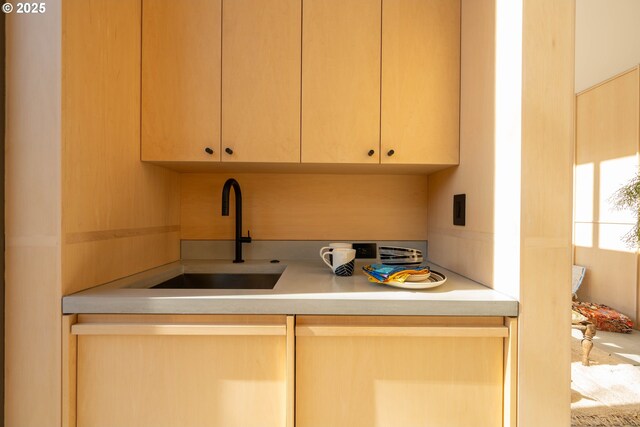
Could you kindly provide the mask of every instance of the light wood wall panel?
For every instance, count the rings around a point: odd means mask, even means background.
[[[46,14],[32,15],[11,13],[6,15],[6,76],[5,193],[5,306],[4,425],[26,427],[58,426],[61,418],[61,375],[60,268],[61,214],[60,194],[61,190],[60,135],[61,124],[60,97],[61,84],[60,75],[61,11],[60,2],[47,2]]]
[[[234,195],[231,199],[231,212],[229,217],[221,217],[221,195],[223,185],[227,178],[235,177],[241,185],[243,201],[243,236],[248,228],[253,238],[260,240],[321,240],[334,239],[427,240],[427,177],[416,175],[328,175],[303,174],[182,174],[181,179],[182,239],[235,239]]]
[[[495,147],[495,5],[493,0],[477,1],[462,1],[461,14],[461,85],[460,114],[460,167],[443,170],[429,176],[429,258],[435,262],[489,286],[493,285],[494,199]],[[453,195],[466,193],[466,226],[453,226],[452,216]]]
[[[622,235],[633,228],[635,220],[630,212],[626,214],[615,209],[609,199],[613,191],[636,175],[638,163],[640,106],[639,68],[632,69],[576,95],[576,176],[575,180],[576,206],[574,215],[575,235],[574,263],[587,267],[587,271],[578,294],[579,299],[606,304],[637,320],[638,302],[638,254],[621,240]]]
[[[106,0],[65,0],[63,20],[64,27],[63,46],[62,128],[63,224],[64,242],[62,266],[63,281],[62,291],[66,294],[179,259],[179,178],[177,173],[140,162],[141,1],[137,0],[114,2]]]
[[[572,207],[574,144],[574,33],[575,5],[573,1],[559,2],[552,0],[523,0],[522,85],[522,144],[520,254],[520,311],[518,327],[518,427],[565,426],[570,425],[570,309]],[[541,265],[544,269],[545,280],[540,280]],[[553,347],[553,358],[548,352]]]

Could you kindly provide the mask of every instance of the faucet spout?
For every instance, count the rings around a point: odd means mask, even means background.
[[[252,240],[249,232],[247,237],[242,237],[242,197],[239,183],[235,179],[231,178],[224,183],[222,194],[222,211],[221,209],[222,216],[229,216],[229,206],[230,190],[233,188],[235,195],[235,208],[236,212],[235,233],[235,256],[234,263],[241,263],[245,261],[242,258],[242,243],[250,243]]]

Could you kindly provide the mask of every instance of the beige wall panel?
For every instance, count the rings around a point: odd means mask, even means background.
[[[222,149],[231,148],[234,154],[222,153],[222,161],[255,162],[300,162],[301,34],[301,0],[233,0],[225,3],[223,13],[222,108]]]
[[[552,0],[525,0],[523,4],[523,28],[522,133],[520,294],[518,391],[518,427],[566,426],[570,423],[570,305],[573,168],[574,152],[574,31],[575,5],[573,1],[559,2]],[[540,280],[541,265],[547,280]],[[553,357],[548,357],[551,347],[554,353]]]
[[[429,260],[439,265],[445,266],[453,271],[459,272],[464,271],[473,275],[473,280],[489,286],[493,281],[492,269],[494,248],[493,233],[475,233],[456,230],[447,230],[429,229]],[[438,251],[431,251],[435,247]]]
[[[179,177],[177,173],[140,162],[140,37],[141,2],[136,0],[115,3],[105,0],[66,0],[64,9],[63,68],[63,228],[64,236],[62,289],[64,294],[83,289],[179,259]],[[142,234],[150,227],[173,227],[173,232]],[[128,233],[136,237],[119,238]]]
[[[577,142],[576,155],[576,164],[582,164],[590,162],[597,162],[635,155],[638,150],[638,120],[640,120],[638,100],[639,93],[638,80],[639,71],[637,67],[628,72],[579,94],[576,103],[576,138]]]
[[[119,238],[68,244],[63,246],[63,260],[65,260],[63,271],[63,286],[62,291],[65,295],[107,282],[180,259],[180,250],[179,246],[180,232],[175,231],[170,233],[161,233],[125,238]]]
[[[260,240],[320,240],[335,239],[422,240],[427,238],[427,177],[414,175],[346,175],[280,174],[233,174],[242,187],[243,207],[243,235],[249,229],[253,238]],[[214,174],[182,174],[181,179],[182,239],[235,239],[235,215],[233,208],[229,217],[221,217],[221,196],[223,184],[230,175]],[[234,205],[233,195],[230,204]]]
[[[381,163],[430,163],[457,164],[459,160],[460,40],[460,1],[420,0],[387,0],[383,2],[382,20],[382,60]],[[396,152],[388,157],[387,152],[392,149]]]
[[[495,161],[494,157],[495,119],[494,115],[495,90],[495,5],[492,0],[482,1],[463,1],[461,11],[461,80],[460,121],[460,166],[435,173],[429,176],[429,232],[434,231],[429,240],[429,258],[437,263],[489,286],[493,285],[494,185]],[[462,227],[452,225],[453,194],[466,193],[466,225]]]
[[[296,423],[297,427],[326,426],[416,426],[427,425],[437,427],[502,426],[503,338],[420,338],[392,337],[318,337],[298,336],[296,340],[296,405]]]
[[[135,336],[79,336],[78,341],[78,427],[104,426],[135,427],[216,426],[223,427],[284,426],[286,407],[286,348],[285,337]]]
[[[379,163],[380,131],[381,8],[381,0],[305,0],[303,9],[302,108],[302,163]],[[375,150],[375,155],[368,156],[369,150]]]
[[[636,253],[605,250],[597,248],[575,247],[575,263],[587,267],[587,270],[578,294],[579,300],[600,303],[608,305],[628,316],[636,320],[636,311],[637,257]]]
[[[576,91],[581,91],[635,65],[640,63],[640,10],[640,3],[636,0],[578,0],[576,4],[576,34],[575,61]]]
[[[142,62],[142,160],[203,161],[220,161],[221,69],[221,0],[192,0],[188,2],[168,0],[144,0],[142,34],[143,53]],[[214,149],[213,155],[205,153],[205,146]]]
[[[6,62],[5,66],[6,90],[5,106],[6,110],[5,149],[5,260],[4,403],[4,425],[26,427],[59,426],[61,418],[61,373],[60,252],[61,230],[60,197],[61,187],[60,154],[60,77],[61,9],[60,2],[47,2],[46,14],[31,15],[11,13],[6,16]]]
[[[610,201],[611,194],[636,174],[638,162],[640,103],[639,69],[637,68],[610,79],[576,96],[576,161],[575,251],[574,262],[587,267],[587,273],[579,293],[581,299],[609,305],[636,320],[638,289],[637,254],[624,243],[624,234],[630,230],[635,222],[632,212],[617,211]]]
[[[56,426],[61,422],[61,323],[59,271],[60,253],[59,248],[54,245],[47,247],[43,245],[11,246],[9,237],[6,255],[5,334],[5,425],[27,427]]]

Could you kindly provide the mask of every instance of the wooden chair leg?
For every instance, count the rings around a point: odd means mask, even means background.
[[[590,366],[589,357],[591,351],[593,347],[593,343],[592,340],[596,333],[595,325],[591,323],[587,323],[582,331],[583,333],[583,338],[581,342],[582,350],[583,354],[582,355],[582,364],[585,366]]]

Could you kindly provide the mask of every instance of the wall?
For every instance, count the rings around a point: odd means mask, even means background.
[[[65,294],[179,259],[179,174],[154,166],[140,164],[139,160],[140,76],[140,0],[66,0],[47,2],[44,15],[7,15],[7,45],[6,222],[6,306],[5,425],[29,427],[56,426],[61,424],[61,297]]]
[[[581,93],[576,97],[576,139],[575,208],[574,213],[575,229],[574,236],[575,252],[574,263],[588,267],[583,282],[578,292],[579,299],[608,305],[638,321],[638,257],[636,248],[627,246],[624,242],[624,235],[632,230],[635,223],[634,212],[616,210],[610,200],[611,195],[621,186],[633,178],[637,171],[638,164],[640,105],[640,72],[637,67],[632,70]]]
[[[575,59],[576,93],[596,84],[640,63],[640,3],[636,0],[578,0],[576,4],[576,40]]]
[[[457,168],[446,169],[429,176],[428,208],[429,212],[429,257],[432,261],[489,286],[493,286],[494,211],[495,130],[495,5],[492,1],[462,1],[461,43],[460,164]],[[466,193],[466,226],[453,226],[452,216],[453,194]]]
[[[261,174],[236,173],[232,174],[182,174],[181,179],[182,239],[235,239],[234,195],[231,196],[231,209],[229,217],[221,217],[221,193],[226,178],[235,177],[241,186],[243,201],[243,236],[249,229],[254,240],[427,240],[427,177],[418,175]]]
[[[64,295],[179,259],[180,210],[179,205],[179,174],[140,162],[141,1],[135,0],[114,2],[107,0],[65,0],[63,9],[62,130],[62,192],[63,202],[62,215],[63,239],[62,290]]]
[[[60,309],[61,287],[60,279],[61,202],[60,198],[61,180],[61,116],[60,107],[61,67],[60,59],[61,11],[59,2],[47,2],[47,13],[40,15],[7,15],[6,28],[6,128],[5,151],[6,172],[5,179],[5,261],[6,265],[5,280],[5,425],[25,427],[56,426],[60,419],[60,386],[61,346]]]
[[[560,427],[570,424],[570,383],[569,356],[570,320],[571,222],[574,103],[574,34],[575,2],[551,0],[496,1],[467,0],[462,2],[462,41],[461,162],[458,168],[437,173],[429,176],[429,252],[432,260],[519,299],[520,305],[518,347],[518,390],[517,421],[519,427],[540,426]],[[452,196],[457,193],[467,193],[467,226],[452,227]],[[554,348],[554,357],[549,357],[549,348]],[[542,268],[546,280],[539,280]]]
[[[562,427],[570,425],[570,304],[573,171],[574,123],[574,31],[575,3],[571,1],[543,0],[523,0],[522,81],[522,105],[520,255],[520,299],[518,361],[518,427]]]

